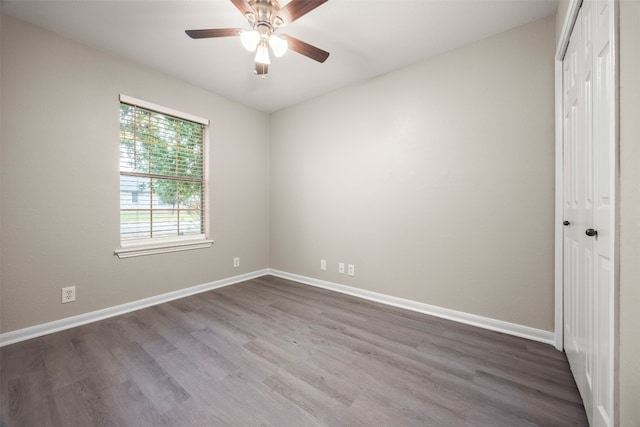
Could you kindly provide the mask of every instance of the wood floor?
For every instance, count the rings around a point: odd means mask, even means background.
[[[463,325],[268,276],[1,348],[1,427],[44,426],[277,426],[584,426],[588,423],[564,354],[556,351],[551,346]]]

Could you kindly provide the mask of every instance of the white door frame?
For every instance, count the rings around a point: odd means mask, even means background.
[[[564,275],[563,264],[563,137],[563,59],[569,43],[570,36],[579,12],[583,0],[570,0],[555,54],[555,108],[556,132],[555,136],[556,174],[555,240],[555,348],[561,351],[564,349],[563,324],[563,279]],[[619,93],[618,22],[618,1],[613,1],[611,13],[613,20],[610,30],[610,39],[612,46],[612,65],[613,91],[614,97],[611,108],[611,137],[614,142],[610,148],[610,193],[612,198],[610,231],[611,229],[612,266],[610,280],[613,290],[611,297],[611,306],[609,311],[614,318],[610,334],[612,341],[610,352],[610,376],[612,383],[610,389],[615,397],[618,379],[614,375],[614,367],[617,356],[617,336],[616,332],[618,323],[618,274],[619,270],[618,253],[619,232],[618,225],[618,191],[619,169],[618,158],[619,136]],[[617,418],[617,405],[614,404],[613,418]]]

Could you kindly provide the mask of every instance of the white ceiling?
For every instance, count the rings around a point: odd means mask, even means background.
[[[238,37],[194,40],[185,35],[184,29],[222,28],[233,27],[248,28],[247,21],[229,0],[78,0],[70,1],[48,0],[2,0],[2,12],[22,19],[88,45],[112,52],[257,109],[272,112],[331,91],[408,65],[555,13],[557,0],[331,0],[291,24],[281,31],[328,51],[332,54],[323,65],[291,51],[281,58],[273,58],[266,80],[253,75],[253,55],[243,49]]]

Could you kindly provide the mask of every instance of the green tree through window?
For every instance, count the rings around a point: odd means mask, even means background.
[[[204,173],[204,125],[125,103],[120,103],[120,206],[121,240],[125,241],[183,236],[204,235],[203,201],[205,188]]]

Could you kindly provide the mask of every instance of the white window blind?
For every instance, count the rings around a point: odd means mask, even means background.
[[[206,212],[205,147],[206,123],[202,119],[190,120],[180,116],[173,110],[158,111],[153,104],[142,105],[132,98],[121,96],[120,109],[120,234],[122,246],[174,242],[184,240],[205,239]]]

